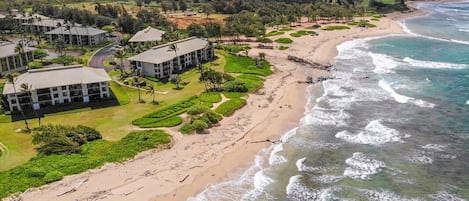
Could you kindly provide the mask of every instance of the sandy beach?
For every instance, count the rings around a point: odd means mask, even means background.
[[[307,76],[317,77],[327,75],[328,72],[311,68],[288,60],[287,56],[292,55],[323,64],[333,64],[334,58],[337,54],[336,46],[342,42],[359,38],[404,33],[395,20],[420,12],[413,12],[405,14],[392,14],[378,21],[370,21],[378,27],[365,29],[356,27],[348,30],[325,31],[316,29],[318,36],[305,36],[297,38],[291,37],[294,41],[287,50],[272,50],[252,48],[249,52],[250,56],[256,56],[261,52],[265,52],[267,60],[273,64],[275,73],[267,78],[264,84],[264,88],[254,94],[250,94],[247,100],[248,104],[233,115],[222,120],[221,125],[210,129],[210,134],[191,135],[187,136],[178,133],[176,129],[166,129],[173,137],[173,145],[172,149],[152,150],[141,153],[135,158],[124,163],[114,164],[107,164],[100,168],[87,171],[81,174],[69,176],[60,181],[38,188],[30,190],[22,195],[22,200],[46,201],[53,200],[63,201],[76,200],[185,200],[203,190],[207,185],[224,180],[231,172],[244,170],[253,163],[256,154],[261,150],[270,146],[271,142],[256,142],[268,140],[274,141],[279,139],[283,134],[297,126],[299,121],[303,117],[306,100],[306,87],[312,87],[315,94],[321,94],[322,84],[309,85],[297,82],[306,80]],[[303,30],[312,24],[303,25],[272,39],[283,37],[296,30]],[[75,186],[77,190],[63,194]]]

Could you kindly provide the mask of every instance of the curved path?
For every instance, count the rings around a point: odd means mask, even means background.
[[[120,42],[122,39],[122,35],[118,34],[115,38],[115,42],[112,43],[106,46],[101,48],[94,53],[90,58],[88,61],[88,65],[89,67],[100,68],[104,68],[107,72],[111,70],[111,68],[105,68],[105,65],[104,67],[103,62],[109,58],[109,56],[111,56],[113,52],[113,51],[110,49],[116,45],[120,44]]]

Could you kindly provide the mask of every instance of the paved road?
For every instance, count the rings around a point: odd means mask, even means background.
[[[109,71],[113,69],[111,68],[105,68],[103,64],[103,62],[111,56],[113,52],[111,49],[114,46],[118,44],[120,44],[122,37],[121,35],[117,35],[119,36],[115,37],[116,41],[114,43],[110,44],[109,45],[102,48],[91,57],[88,63],[89,68],[90,67],[99,68],[103,68],[107,71]]]

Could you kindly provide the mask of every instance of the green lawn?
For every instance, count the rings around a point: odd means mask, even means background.
[[[247,103],[245,99],[232,99],[223,103],[215,110],[216,112],[221,114],[224,116],[229,116],[233,114],[234,112],[242,107]]]
[[[274,31],[276,30],[272,31],[268,33],[264,36],[269,37],[280,35],[282,35],[286,32],[280,31]]]
[[[280,39],[276,39],[275,42],[283,44],[289,44],[294,43],[292,42],[294,41],[289,38],[278,38]]]
[[[227,53],[223,53],[226,59],[225,72],[234,73],[239,73],[252,74],[266,76],[272,74],[272,72],[270,68],[270,64],[266,62],[262,62],[262,66],[256,66],[254,61],[249,57],[232,55]]]

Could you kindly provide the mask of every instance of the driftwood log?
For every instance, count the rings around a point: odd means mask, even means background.
[[[309,60],[294,56],[290,55],[288,55],[287,59],[295,62],[304,64],[309,65],[313,68],[322,70],[326,70],[329,71],[331,69],[332,65],[328,64],[329,65],[324,65],[316,62],[310,61]]]

